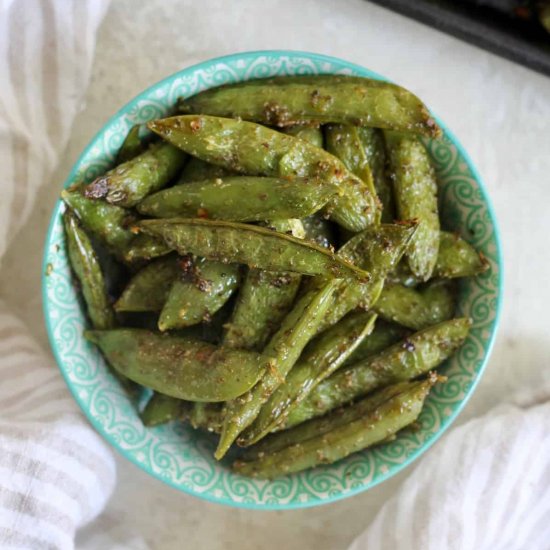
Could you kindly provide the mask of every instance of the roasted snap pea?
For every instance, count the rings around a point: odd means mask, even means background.
[[[284,133],[307,141],[313,145],[317,147],[322,149],[324,144],[324,140],[323,133],[320,127],[314,126],[295,125],[284,128]]]
[[[320,214],[316,214],[302,219],[303,226],[305,230],[305,238],[325,248],[332,249],[336,239],[335,234],[331,222],[325,219]]]
[[[414,224],[405,225],[389,224],[381,224],[356,235],[339,250],[337,255],[363,268],[371,273],[371,279],[367,283],[348,278],[343,280],[333,297],[333,302],[319,330],[323,330],[337,322],[349,312],[357,308],[368,309],[378,298],[382,290],[387,272],[393,269],[403,254],[408,244],[415,234],[416,228]]]
[[[181,217],[192,217],[247,222],[289,218],[300,218],[311,215],[321,209],[338,190],[336,186],[320,185],[311,180],[298,178],[290,180],[277,178],[237,176],[185,183],[163,190],[148,197],[138,205],[138,211],[143,215],[160,218]]]
[[[348,366],[363,360],[370,356],[380,352],[410,335],[411,331],[397,324],[388,322],[378,318],[373,331],[361,341],[353,353],[346,360],[343,366]]]
[[[148,125],[151,130],[181,149],[208,162],[220,165],[227,169],[250,175],[260,175],[276,177],[291,177],[314,178],[321,182],[339,187],[340,193],[328,204],[327,209],[333,220],[352,231],[360,231],[377,219],[378,201],[361,180],[347,170],[343,164],[334,156],[302,139],[287,135],[253,123],[223,118],[198,115],[188,115],[152,121]]]
[[[118,258],[130,263],[139,260],[149,259],[166,254],[171,251],[162,239],[148,235],[137,235],[134,231],[137,218],[124,208],[107,203],[101,200],[88,199],[77,190],[65,190],[60,194],[63,200],[77,216],[85,229],[98,239],[103,244]]]
[[[378,197],[382,205],[381,221],[385,223],[392,223],[395,219],[395,209],[391,185],[386,168],[386,156],[383,132],[376,128],[371,128],[362,126],[357,129],[366,159],[371,171],[375,190]]]
[[[248,392],[239,398],[227,403],[224,415],[224,422],[221,435],[215,455],[218,460],[222,458],[238,435],[252,423],[258,414],[262,406],[283,382],[304,348],[316,331],[329,306],[331,297],[338,283],[338,279],[333,279],[320,289],[313,289],[305,293],[296,303],[291,311],[283,320],[281,326],[271,339],[263,351],[264,355],[270,358],[266,371],[257,384]]]
[[[86,198],[103,199],[110,203],[128,208],[134,206],[150,194],[164,187],[177,173],[183,165],[186,155],[179,149],[167,143],[162,142],[153,144],[147,150],[136,157],[117,166],[82,189]]]
[[[309,420],[291,428],[267,435],[264,439],[247,448],[241,457],[246,460],[253,460],[290,446],[302,443],[314,437],[319,436],[364,417],[388,400],[417,385],[420,382],[401,382],[376,391],[354,404],[333,411],[323,416]],[[434,381],[437,377],[431,377],[430,380]]]
[[[299,274],[288,272],[275,272],[250,268],[247,273],[241,286],[232,316],[225,328],[224,337],[224,344],[230,347],[255,350],[261,350],[278,327],[291,308],[297,293],[302,278]],[[278,220],[272,222],[271,228],[284,233],[288,232],[297,237],[302,234],[303,228],[299,220]]]
[[[422,288],[418,289],[410,288],[400,285],[386,285],[373,308],[383,319],[394,322],[414,330],[420,330],[452,318],[456,307],[456,288],[452,281],[444,280],[436,280],[428,283]]]
[[[223,403],[215,403],[195,402],[192,405],[189,415],[189,420],[193,428],[201,428],[211,432],[219,433],[223,422],[223,418],[222,414],[223,410]]]
[[[306,241],[262,227],[234,222],[194,219],[162,219],[160,220],[143,220],[139,225],[142,230],[148,234],[163,238],[167,245],[183,254],[190,253],[216,261],[227,263],[242,263],[252,267],[275,271],[289,271],[312,275],[322,274],[337,277],[344,275],[361,280],[368,278],[368,273],[348,262],[339,258],[327,250]]]
[[[371,409],[362,402],[353,406],[358,411],[355,419],[348,423],[340,425],[329,431],[276,451],[266,453],[252,461],[236,461],[233,466],[234,472],[254,478],[270,479],[297,472],[322,464],[330,464],[347,456],[381,442],[417,420],[432,385],[431,380],[407,384],[399,393],[392,395]]]
[[[186,401],[158,393],[154,392],[140,415],[143,424],[148,427],[152,427],[176,420],[181,420],[190,413],[191,403]]]
[[[139,136],[140,125],[134,125],[129,131],[117,154],[116,163],[119,164],[130,160],[142,153],[144,149],[144,145]]]
[[[348,170],[349,170],[361,179],[367,187],[370,195],[376,196],[376,191],[374,185],[373,176],[371,170],[359,132],[359,128],[355,125],[343,124],[333,124],[325,126],[325,132],[326,150],[341,160]],[[379,217],[381,213],[381,205],[377,210]]]
[[[488,261],[482,254],[478,252],[467,242],[455,233],[440,231],[440,240],[439,251],[434,271],[434,277],[452,278],[474,276],[486,271],[489,267]]]
[[[160,258],[147,265],[135,274],[129,282],[120,297],[114,305],[115,310],[119,312],[130,312],[161,311],[165,303],[171,288],[174,281],[182,271],[176,256],[172,255]]]
[[[283,426],[287,428],[323,414],[379,387],[411,379],[432,370],[449,357],[462,345],[469,331],[471,323],[468,318],[457,318],[428,328],[416,333],[397,343],[381,353],[368,357],[364,360],[339,370],[319,384],[300,405],[291,412]]]
[[[214,313],[222,307],[237,288],[239,280],[239,266],[235,264],[227,264],[186,256],[180,260],[180,266],[186,264],[181,273],[173,282],[159,318],[158,327],[162,331],[187,327],[210,319]]]
[[[104,277],[97,257],[89,238],[80,226],[76,216],[68,209],[63,216],[68,255],[72,269],[77,278],[86,304],[87,312],[93,327],[102,330],[115,327],[115,317],[107,295]]]
[[[267,359],[261,355],[247,351],[227,349],[189,338],[164,335],[141,329],[116,329],[104,331],[85,331],[85,337],[98,346],[114,369],[128,378],[159,393],[185,400],[215,402],[233,399],[241,395],[251,388],[263,374]]]
[[[316,386],[341,366],[363,340],[373,330],[376,314],[360,312],[349,316],[318,336],[308,344],[302,355],[287,376],[284,384],[280,385],[270,398],[262,407],[254,422],[245,431],[239,439],[239,443],[244,446],[250,445],[258,441],[270,432],[274,427],[285,419],[293,408],[299,405]]]
[[[423,103],[409,91],[394,84],[367,78],[333,75],[282,77],[230,85],[214,88],[178,102],[179,111],[189,113],[202,113],[219,116],[239,118],[282,127],[308,122],[325,123],[349,123],[419,133],[433,137],[439,136],[441,131]]]
[[[407,251],[406,255],[411,272],[422,281],[427,281],[432,275],[438,257],[440,224],[438,211],[437,186],[436,176],[427,151],[417,137],[393,132],[385,132],[385,138],[388,149],[390,172],[396,204],[398,219],[403,220],[416,219],[419,225],[418,230]]]
[[[185,164],[177,183],[178,185],[185,183],[210,179],[221,178],[229,176],[236,175],[236,173],[217,165],[206,162],[196,157],[190,157],[188,161]]]

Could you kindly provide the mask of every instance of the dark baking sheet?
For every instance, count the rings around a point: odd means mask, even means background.
[[[489,6],[462,0],[369,0],[372,2],[414,19],[506,58],[550,76],[550,36],[534,17],[529,20],[524,20]]]

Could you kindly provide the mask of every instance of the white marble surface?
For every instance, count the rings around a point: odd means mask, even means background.
[[[457,422],[482,414],[522,389],[522,381],[530,377],[550,384],[550,372],[546,364],[550,349],[546,310],[550,303],[550,259],[546,216],[550,200],[550,79],[361,0],[279,0],[270,2],[211,0],[114,0],[99,35],[91,85],[54,181],[42,190],[32,218],[5,259],[0,284],[0,293],[22,316],[46,348],[47,344],[42,318],[39,283],[42,246],[49,215],[61,184],[82,149],[109,116],[139,91],[170,73],[204,59],[237,51],[282,48],[319,52],[344,58],[375,70],[412,89],[448,124],[465,146],[483,176],[499,218],[506,265],[505,296],[500,333],[483,382]],[[325,550],[342,548],[370,522],[381,502],[394,493],[410,470],[361,495],[321,508],[283,512],[258,512],[225,508],[176,492],[119,458],[119,484],[102,521],[105,528],[119,525],[141,536],[151,548],[251,549],[272,548]]]

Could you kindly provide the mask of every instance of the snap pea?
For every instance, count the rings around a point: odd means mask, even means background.
[[[472,322],[466,318],[457,318],[425,329],[410,336],[378,354],[369,357],[348,367],[339,370],[319,384],[300,405],[290,413],[283,426],[287,428],[323,414],[379,387],[411,379],[432,370],[449,357],[463,344]]]
[[[409,91],[397,85],[372,79],[339,75],[318,75],[310,76],[273,78],[214,88],[178,102],[179,111],[189,113],[202,113],[219,116],[236,117],[282,127],[306,122],[327,123],[345,123],[416,132],[433,137],[439,136],[441,131],[423,103]]]
[[[360,312],[349,316],[318,336],[308,344],[302,355],[287,376],[284,384],[280,385],[263,406],[255,420],[244,432],[239,439],[239,444],[246,446],[253,444],[261,439],[286,418],[293,408],[299,405],[318,384],[337,370],[354,351],[364,338],[373,330],[376,314]]]
[[[489,264],[485,257],[474,249],[470,244],[455,233],[440,231],[440,241],[439,252],[433,275],[437,277],[452,278],[474,276],[479,274],[485,271],[489,268]]]
[[[206,162],[196,157],[190,157],[186,164],[185,164],[177,183],[179,185],[185,183],[210,179],[221,178],[229,176],[236,175],[236,173],[217,165]]]
[[[387,223],[393,222],[395,218],[395,208],[391,186],[386,169],[386,156],[383,132],[376,128],[371,128],[362,126],[357,129],[366,159],[371,171],[375,190],[378,197],[382,205],[381,221]]]
[[[296,125],[287,127],[282,131],[286,134],[305,140],[319,148],[323,149],[324,142],[323,133],[320,127],[312,126]]]
[[[197,429],[201,428],[211,432],[220,433],[223,420],[222,412],[223,408],[222,403],[212,403],[196,402],[192,404],[189,416],[189,420],[193,428]]]
[[[333,411],[323,416],[309,420],[289,429],[270,434],[260,441],[249,447],[244,451],[242,458],[247,461],[257,459],[274,452],[303,442],[326,433],[364,417],[388,400],[417,385],[419,382],[401,382],[376,391],[356,403]]]
[[[181,271],[179,266],[177,257],[172,255],[157,259],[144,267],[134,275],[115,304],[114,307],[117,312],[132,312],[161,311],[165,303],[173,283]]]
[[[385,132],[385,137],[388,150],[390,172],[397,209],[397,213],[400,220],[409,220],[414,219],[418,221],[419,228],[407,251],[406,255],[411,272],[422,281],[427,281],[432,275],[438,256],[440,226],[437,201],[437,183],[434,169],[424,145],[414,136],[407,135],[394,132]]]
[[[227,403],[224,415],[224,421],[221,435],[215,455],[218,460],[222,458],[238,435],[254,421],[262,406],[282,383],[310,339],[315,333],[330,303],[330,299],[337,285],[338,280],[331,280],[320,290],[314,289],[307,292],[298,300],[291,311],[284,319],[279,329],[271,339],[263,351],[264,355],[271,358],[264,374],[257,384],[248,392],[239,398]]]
[[[148,427],[152,427],[176,420],[180,420],[189,414],[191,404],[186,401],[158,393],[154,392],[140,415],[143,424]]]
[[[321,209],[338,190],[335,186],[319,185],[314,181],[300,178],[291,180],[277,178],[236,176],[191,182],[169,188],[149,196],[139,204],[137,209],[141,214],[158,218],[183,217],[193,217],[246,222],[288,218],[299,218],[310,215]]]
[[[365,149],[361,140],[358,127],[353,125],[345,124],[332,124],[325,127],[325,132],[326,150],[341,160],[348,170],[349,170],[361,179],[366,186],[370,195],[376,196],[372,172],[365,153]],[[381,205],[380,204],[377,210],[378,217],[381,213]]]
[[[224,338],[224,344],[230,347],[255,350],[261,350],[275,331],[291,308],[297,293],[302,278],[299,274],[288,272],[276,272],[257,269],[249,269],[240,288],[237,301],[231,318],[225,327]],[[298,220],[280,220],[272,222],[272,228],[280,232],[289,232],[295,236],[302,233],[303,227]]]
[[[361,341],[355,350],[348,359],[344,362],[343,366],[345,367],[363,360],[370,356],[382,351],[399,341],[410,335],[411,331],[397,324],[387,322],[381,319],[377,319],[376,324],[373,331]]]
[[[317,214],[302,219],[303,226],[305,230],[305,238],[325,248],[332,249],[335,238],[334,232],[329,221],[324,219],[321,215]]]
[[[179,149],[167,143],[162,142],[153,144],[143,153],[117,166],[85,187],[83,191],[87,198],[97,199],[101,198],[110,203],[128,208],[134,206],[151,193],[164,187],[177,173],[183,165],[186,155]]]
[[[414,289],[399,285],[386,285],[373,308],[385,320],[392,321],[409,328],[419,330],[452,318],[456,305],[456,288],[452,281],[444,280],[436,280],[428,283],[421,289]]]
[[[315,178],[322,182],[338,186],[341,193],[330,202],[327,209],[332,219],[341,225],[353,231],[360,231],[376,220],[378,204],[375,196],[370,194],[368,189],[362,181],[347,170],[343,164],[334,156],[302,139],[287,135],[253,123],[223,118],[200,115],[188,115],[152,121],[147,125],[151,130],[183,150],[206,161],[220,165],[227,169],[250,175],[260,175],[276,177],[294,177]]]
[[[185,264],[180,277],[176,277],[172,284],[158,321],[159,330],[178,329],[193,325],[208,319],[225,304],[238,285],[239,279],[239,265],[207,261],[201,258],[193,259],[190,255],[180,259],[180,266]]]
[[[108,329],[114,327],[116,321],[107,295],[105,282],[98,258],[88,237],[81,227],[76,217],[71,211],[67,210],[63,216],[68,255],[72,269],[78,280],[86,306],[88,315],[94,328],[101,329]]]
[[[347,260],[363,268],[373,274],[369,282],[361,282],[348,278],[343,280],[333,297],[333,302],[319,330],[324,330],[338,321],[355,308],[368,309],[378,298],[383,288],[386,273],[393,269],[403,254],[408,244],[415,234],[416,225],[381,224],[356,235],[339,250],[337,256]]]
[[[369,277],[368,273],[341,259],[325,249],[303,240],[262,227],[233,222],[195,219],[162,219],[160,220],[145,220],[139,223],[140,228],[148,234],[163,238],[168,246],[184,254],[190,253],[213,260],[228,263],[232,262],[274,271],[291,271],[310,275],[327,274],[336,277],[344,275],[362,280]]]
[[[78,217],[83,227],[101,242],[118,258],[129,263],[139,260],[148,259],[171,252],[162,239],[148,235],[136,235],[134,228],[138,218],[124,208],[107,203],[101,200],[87,199],[77,190],[63,190],[61,194],[62,199]]]
[[[262,375],[266,364],[266,358],[261,355],[246,351],[220,348],[204,342],[183,337],[161,335],[150,331],[138,329],[117,329],[104,331],[85,331],[84,336],[99,347],[113,368],[131,380],[165,395],[191,401],[223,401],[236,398],[252,387]]]
[[[272,452],[266,453],[254,460],[248,462],[236,461],[233,466],[234,471],[240,474],[255,478],[270,479],[304,470],[320,464],[330,464],[347,456],[381,442],[417,420],[432,384],[430,380],[409,384],[400,391],[370,409],[362,403],[352,406],[356,409],[368,409],[357,413],[357,417],[349,423],[337,426],[329,431],[288,447]]]
[[[129,131],[117,154],[116,163],[119,164],[130,160],[142,153],[144,149],[144,146],[139,136],[140,125],[134,125]]]

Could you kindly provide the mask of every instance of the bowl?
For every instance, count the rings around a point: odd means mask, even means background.
[[[439,119],[444,134],[442,140],[425,141],[439,177],[442,220],[447,229],[457,231],[483,253],[490,263],[490,270],[477,278],[460,281],[459,314],[472,317],[473,327],[464,345],[440,370],[449,379],[432,390],[419,419],[420,430],[403,431],[395,441],[353,455],[339,462],[271,481],[249,479],[232,473],[226,462],[217,463],[212,455],[216,442],[211,434],[197,432],[179,422],[152,428],[143,426],[130,399],[107,368],[97,349],[82,337],[86,320],[72,281],[65,246],[61,216],[64,207],[59,201],[53,212],[45,244],[43,272],[43,300],[46,326],[54,356],[72,394],[92,425],[117,451],[151,475],[177,489],[204,499],[232,506],[260,509],[286,509],[312,506],[335,501],[365,491],[399,472],[426,451],[451,424],[474,391],[489,357],[497,328],[502,291],[500,247],[495,217],[480,177],[462,146]],[[130,127],[166,115],[179,96],[189,96],[211,87],[258,78],[282,75],[329,74],[356,75],[378,79],[384,79],[367,69],[340,59],[310,53],[290,51],[262,51],[235,54],[210,60],[180,71],[155,84],[132,100],[109,120],[82,153],[65,183],[65,188],[77,182],[89,182],[113,165],[117,151]]]

